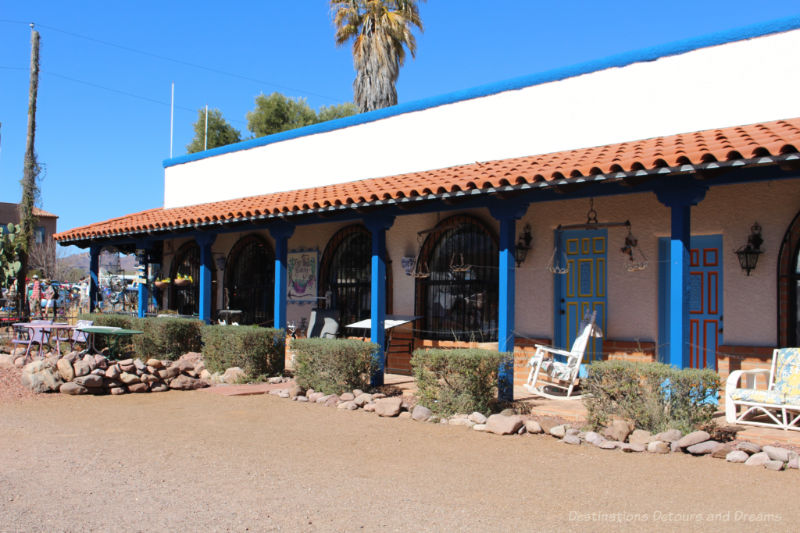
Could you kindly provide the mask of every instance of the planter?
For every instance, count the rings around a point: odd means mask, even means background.
[[[190,280],[186,279],[178,279],[174,280],[175,287],[187,287],[191,285],[192,283]]]
[[[155,281],[154,284],[155,287],[162,290],[168,288],[170,283],[171,282],[163,281]]]

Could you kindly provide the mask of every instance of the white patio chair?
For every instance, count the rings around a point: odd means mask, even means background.
[[[726,419],[729,424],[742,424],[781,428],[785,430],[800,430],[800,347],[774,349],[771,369],[737,370],[731,373],[727,379],[725,391]],[[755,378],[759,375],[768,375],[767,389],[755,389]],[[744,378],[744,388],[739,388],[740,380]],[[741,407],[741,413],[737,412]]]
[[[580,399],[583,395],[572,395],[573,391],[590,336],[601,337],[603,332],[595,325],[596,311],[587,311],[579,327],[579,333],[569,351],[548,346],[535,344],[536,352],[527,365],[531,367],[527,383],[523,386],[533,394],[552,399]],[[544,387],[552,387],[565,391],[565,395],[556,395],[547,393]],[[536,385],[543,372],[550,380],[540,386]]]

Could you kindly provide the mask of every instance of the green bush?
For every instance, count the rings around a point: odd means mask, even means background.
[[[496,394],[496,388],[499,365],[505,360],[508,354],[482,349],[420,349],[415,351],[411,363],[418,389],[419,402],[437,414],[446,415],[457,413],[470,413],[476,411],[488,413]]]
[[[133,329],[132,326],[133,317],[126,315],[94,313],[83,313],[78,316],[78,320],[89,320],[93,322],[93,326],[113,327],[117,327],[125,329]],[[132,348],[132,339],[125,338],[120,341],[120,350],[124,353],[129,352]],[[95,346],[99,351],[107,346],[106,337],[98,334],[95,338]]]
[[[200,352],[202,348],[201,340],[203,323],[195,319],[151,317],[141,319],[137,318],[131,320],[132,328],[145,332],[140,335],[135,335],[132,340],[137,356],[144,360],[152,358],[175,360],[187,352]]]
[[[208,325],[202,327],[203,355],[206,367],[211,372],[223,372],[228,368],[236,366],[241,368],[250,379],[263,375],[278,375],[282,373],[284,368],[285,348],[285,332],[281,330],[251,326],[230,326]]]
[[[620,417],[632,421],[637,428],[657,432],[675,428],[687,433],[710,422],[713,414],[717,410],[716,400],[720,384],[719,376],[711,370],[679,369],[660,363],[647,363],[623,361],[599,361],[588,366],[588,377],[583,380],[582,385],[585,396],[584,401],[588,411],[588,422],[594,429],[606,425],[612,417]]]
[[[296,354],[294,361],[296,382],[303,388],[309,388],[329,394],[338,394],[358,388],[367,390],[372,372],[378,367],[373,355],[378,349],[378,345],[353,339],[338,339],[304,338],[302,339],[293,339],[291,345]]]

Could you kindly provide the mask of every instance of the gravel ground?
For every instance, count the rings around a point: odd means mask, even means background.
[[[425,424],[292,402],[272,396],[225,397],[203,391],[101,397],[42,395],[36,399],[2,400],[0,411],[0,531],[14,531],[605,531],[610,530],[665,531],[797,531],[800,471],[772,472],[709,458],[632,454],[569,446],[543,436],[496,437],[459,427]]]

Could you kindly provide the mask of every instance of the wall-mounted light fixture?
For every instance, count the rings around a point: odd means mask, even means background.
[[[401,258],[401,264],[407,276],[411,276],[414,270],[414,267],[417,259],[413,256],[405,256]]]
[[[761,234],[761,227],[756,221],[751,228],[751,232],[748,239],[747,243],[739,248],[735,252],[738,257],[741,268],[747,272],[745,273],[749,276],[750,272],[755,269],[758,261],[759,255],[763,253],[760,246],[764,243]]]
[[[526,258],[528,252],[531,248],[532,237],[530,224],[526,223],[520,236],[515,248],[515,254],[516,266],[519,268]]]

